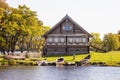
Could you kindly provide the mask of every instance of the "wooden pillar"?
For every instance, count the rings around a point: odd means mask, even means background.
[[[60,34],[62,34],[62,25],[60,23]]]
[[[67,42],[67,34],[66,36],[66,55],[68,51],[67,50],[68,49]]]
[[[88,53],[90,53],[90,48],[89,50],[90,46],[88,46]]]
[[[45,51],[44,49],[45,55],[47,55],[47,47],[48,49],[47,44],[47,36],[45,39]]]
[[[75,34],[75,24],[72,25],[74,25],[73,28],[73,34]]]
[[[88,53],[90,53],[90,45],[88,45]],[[86,43],[89,43],[89,39],[88,37],[88,42]]]

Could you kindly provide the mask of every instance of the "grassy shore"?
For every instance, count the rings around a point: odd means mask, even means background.
[[[75,59],[73,59],[73,55],[69,55],[61,56],[57,55],[59,56],[52,56],[48,57],[50,56],[44,57],[49,61],[47,62],[52,62],[56,61],[56,59],[60,58],[58,57],[63,57],[66,63],[67,62],[73,62],[82,60],[84,57],[88,55],[89,54],[82,54],[78,55],[75,55]]]
[[[91,57],[90,62],[120,62],[120,51],[113,51],[105,53],[94,52],[90,52]],[[81,55],[76,55],[75,58],[75,60],[73,60],[73,55],[63,56],[62,56],[65,60],[65,61],[69,62],[74,61],[79,61],[84,58],[84,57],[88,55],[89,54],[79,54]],[[59,57],[61,56],[56,56],[50,57],[52,56],[48,57],[50,56],[46,57],[48,61],[54,61]]]
[[[53,56],[49,56],[41,58],[27,58],[24,60],[13,60],[15,59],[9,60],[5,60],[4,58],[0,58],[0,65],[9,65],[7,64],[13,65],[17,65],[21,64],[28,65],[36,65],[36,61],[45,59],[46,58],[48,62],[55,62],[57,58],[62,57],[64,58],[65,62],[72,63],[76,62],[77,60],[77,62],[81,60],[86,56],[89,54],[81,54],[79,55],[75,55],[75,59],[73,61],[73,55],[59,56],[61,55]],[[104,63],[105,65],[112,66],[120,66],[120,51],[110,51],[112,52],[102,53],[94,52],[90,52],[91,57],[89,62],[91,63],[89,64],[95,64],[96,65],[100,63]]]
[[[90,53],[91,57],[90,62],[94,63],[92,62],[96,63],[94,62],[98,63],[102,62],[106,64],[107,65],[117,65],[115,66],[120,65],[120,51],[110,51],[112,52],[102,53],[92,52]]]

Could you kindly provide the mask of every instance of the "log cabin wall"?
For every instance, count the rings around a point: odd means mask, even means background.
[[[79,25],[74,21],[73,22],[72,18],[67,15],[63,18],[63,19],[56,24],[52,29],[43,35],[45,37],[46,41],[45,45],[43,49],[43,54],[46,55],[56,55],[60,54],[58,55],[63,54],[61,55],[66,54],[74,54],[89,53],[89,38],[92,37],[91,34],[90,34]]]

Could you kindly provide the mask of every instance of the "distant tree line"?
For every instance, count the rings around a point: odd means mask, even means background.
[[[106,34],[105,33],[103,40],[101,40],[100,35],[99,33],[90,33],[94,36],[93,37],[90,41],[92,45],[97,47],[106,51],[113,51],[120,50],[120,32],[119,30],[117,34],[110,33]],[[94,49],[92,50],[99,51],[99,49],[92,48]]]
[[[0,0],[0,51],[5,54],[5,52],[9,53],[10,52],[14,53],[15,50],[20,50],[22,52],[25,50],[29,52],[30,51],[39,51],[41,50],[44,43],[44,39],[40,36],[42,35],[47,31],[51,28],[47,26],[43,26],[43,22],[37,18],[37,15],[35,11],[30,10],[30,8],[29,8],[25,5],[21,6],[20,4],[18,7],[19,8],[14,8],[9,6],[5,1],[6,0]]]

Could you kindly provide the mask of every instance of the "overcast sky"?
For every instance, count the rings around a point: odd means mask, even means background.
[[[67,14],[80,25],[90,33],[93,32],[97,32],[101,34],[102,35],[106,33],[112,32],[113,33],[117,33],[120,28],[120,0],[6,0],[6,1],[10,6],[15,7],[16,7],[17,9],[18,5],[22,5],[24,4],[29,7],[31,8],[29,9],[36,11],[38,15],[38,18],[43,21],[44,25],[51,26],[51,27],[53,26],[59,21]]]

